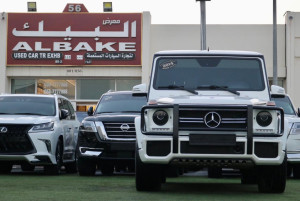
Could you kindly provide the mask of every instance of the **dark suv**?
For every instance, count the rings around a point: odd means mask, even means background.
[[[111,175],[115,170],[134,170],[135,144],[136,138],[136,134],[134,121],[135,117],[140,116],[140,112],[143,105],[146,105],[146,96],[140,96],[134,95],[129,91],[122,91],[117,92],[106,92],[100,99],[94,112],[92,106],[88,111],[89,117],[86,117],[82,122],[79,130],[78,143],[78,170],[80,175],[94,175],[97,167],[99,168],[103,175]]]

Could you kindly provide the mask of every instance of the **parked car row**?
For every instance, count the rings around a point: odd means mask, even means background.
[[[300,122],[290,100],[282,88],[275,86],[269,89],[263,55],[252,52],[192,51],[168,51],[155,54],[150,84],[148,94],[145,93],[146,85],[135,86],[132,92],[108,92],[101,97],[95,109],[89,107],[88,116],[79,123],[72,105],[68,99],[57,95],[0,95],[0,172],[5,173],[10,172],[13,164],[20,164],[24,170],[29,170],[38,165],[43,165],[46,173],[59,174],[63,165],[68,173],[79,171],[79,175],[94,175],[97,168],[105,175],[110,175],[116,170],[136,171],[136,187],[137,191],[159,190],[171,170],[194,167],[211,167],[217,169],[224,167],[241,169],[241,183],[257,183],[259,192],[266,193],[281,193],[285,191],[287,170],[288,165],[295,178],[299,176],[300,153],[299,144]]]

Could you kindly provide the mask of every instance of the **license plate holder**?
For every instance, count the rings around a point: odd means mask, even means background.
[[[192,146],[199,146],[197,145],[204,146],[235,146],[236,144],[236,135],[232,134],[190,134],[189,139],[189,144]]]

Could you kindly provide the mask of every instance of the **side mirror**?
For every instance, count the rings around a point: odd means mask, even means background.
[[[285,93],[285,89],[282,87],[275,85],[271,85],[271,93],[274,94],[280,94],[284,95]]]
[[[299,107],[297,113],[298,117],[300,117],[300,109]]]
[[[89,108],[87,112],[88,116],[92,116],[93,114],[93,107],[92,106],[90,107]]]
[[[69,111],[65,109],[61,109],[60,112],[60,117],[61,121],[62,119],[66,119],[69,115]]]
[[[135,96],[147,96],[147,85],[145,84],[138,84],[140,85],[135,85],[132,89],[132,95]]]

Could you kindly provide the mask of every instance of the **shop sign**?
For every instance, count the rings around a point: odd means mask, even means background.
[[[142,13],[125,14],[105,13],[98,14],[94,13],[82,13],[78,14],[72,13],[55,13],[51,14],[45,13],[8,13],[8,20],[7,47],[7,66],[14,66],[26,65],[31,66],[51,66],[55,65],[74,66],[141,66]]]

